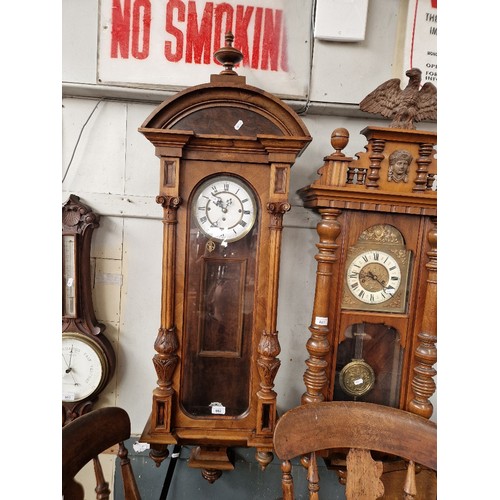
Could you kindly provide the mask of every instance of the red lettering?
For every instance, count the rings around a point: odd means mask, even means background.
[[[130,11],[131,0],[124,0],[123,10],[120,0],[113,0],[112,11],[111,47],[111,58],[116,58],[121,57],[127,60],[129,53]],[[118,54],[120,51],[120,57]]]
[[[203,64],[209,64],[211,59],[211,44],[213,13],[213,2],[206,2],[202,18],[199,28],[195,1],[190,0],[188,4],[188,16],[186,36],[186,62],[200,64],[203,56]]]
[[[217,5],[215,11],[215,24],[213,48],[214,52],[225,45],[225,41],[224,36],[227,32],[232,31],[233,17],[233,7],[227,3],[222,3]],[[222,28],[224,17],[226,19],[224,28]],[[219,63],[214,59],[215,62]]]
[[[251,64],[251,68],[255,69],[259,69],[260,47],[261,32],[262,16],[263,10],[260,6],[256,10],[254,30],[254,36],[253,43]]]
[[[132,27],[132,49],[131,47],[132,56],[137,59],[144,59],[148,57],[149,53],[150,34],[151,16],[151,5],[149,0],[135,0],[133,8]],[[142,50],[140,47],[142,41]]]
[[[248,26],[250,22],[254,7],[248,7],[245,11],[245,6],[238,5],[236,11],[235,33],[234,46],[236,48],[242,52],[244,56],[242,63],[245,67],[249,65],[249,56],[248,33]]]
[[[224,35],[231,30],[235,35],[234,46],[242,52],[244,57],[242,64],[258,70],[288,71],[287,40],[283,10],[238,4],[233,6],[228,0],[222,2],[195,0],[165,0],[165,37],[163,50],[165,59],[174,63],[182,61],[197,64],[211,64],[213,53],[225,44]],[[111,58],[127,59],[131,57],[141,60],[149,57],[151,41],[152,0],[112,0],[111,23]],[[432,0],[433,4],[437,4],[437,0]]]
[[[279,42],[281,37],[282,15],[282,10],[275,10],[275,16],[273,19],[273,10],[266,7],[265,11],[264,30],[264,34],[262,46],[262,50],[261,69],[267,70],[269,66],[271,70],[278,71]]]
[[[282,38],[281,43],[281,61],[280,59],[281,68],[283,71],[288,72],[287,48],[287,31],[285,27],[285,22],[283,22]]]
[[[171,0],[167,2],[166,13],[166,32],[174,36],[175,40],[175,52],[172,48],[173,43],[167,40],[164,45],[164,53],[167,60],[173,62],[177,62],[181,60],[183,54],[184,40],[183,32],[174,26],[173,22],[174,14],[174,9],[177,9],[177,19],[180,23],[185,21],[185,4],[179,0]]]

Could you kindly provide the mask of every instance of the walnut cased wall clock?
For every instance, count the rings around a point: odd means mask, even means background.
[[[225,46],[215,54],[225,69],[218,75],[212,75],[210,82],[186,89],[160,105],[146,120],[139,130],[154,146],[160,161],[160,192],[156,200],[163,207],[164,223],[161,314],[161,323],[154,346],[156,353],[152,361],[159,381],[153,392],[151,413],[140,440],[150,444],[152,458],[159,464],[168,454],[168,444],[192,445],[189,466],[201,469],[206,480],[213,481],[225,470],[234,469],[229,450],[234,446],[255,447],[262,468],[272,460],[272,437],[277,416],[274,380],[280,363],[278,357],[280,349],[276,324],[280,252],[283,215],[291,208],[288,202],[290,168],[311,139],[305,126],[294,111],[273,95],[249,85],[232,68],[243,56],[232,47],[232,35],[227,34]]]
[[[97,321],[93,308],[90,263],[90,253],[93,230],[99,225],[99,216],[95,213],[75,195],[71,195],[62,207],[62,388],[63,425],[91,410],[99,395],[111,379],[115,368],[115,355],[112,345],[103,333],[105,326]]]
[[[347,129],[336,129],[331,136],[334,153],[327,157],[316,181],[300,190],[305,206],[318,211],[322,215],[317,227],[319,238],[318,242],[316,291],[310,329],[311,337],[307,344],[310,357],[306,362],[304,403],[326,400],[358,400],[398,407],[430,418],[433,408],[430,399],[435,390],[433,366],[436,360],[437,218],[437,162],[435,158],[436,133],[431,132],[378,127],[368,127],[362,131],[368,141],[365,152],[356,154],[356,159],[345,156],[342,150],[347,146],[349,135]]]

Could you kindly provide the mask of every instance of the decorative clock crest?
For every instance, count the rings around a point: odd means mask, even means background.
[[[164,224],[161,322],[156,341],[153,361],[159,384],[153,391],[152,411],[140,440],[151,444],[151,457],[159,463],[168,455],[167,444],[193,445],[189,466],[202,469],[203,477],[212,482],[224,471],[234,468],[228,453],[230,446],[255,446],[260,464],[264,468],[272,459],[272,438],[277,415],[274,381],[280,363],[277,357],[280,351],[276,324],[282,217],[290,208],[288,201],[290,168],[311,139],[307,130],[295,112],[271,94],[246,84],[244,77],[237,75],[233,68],[243,57],[232,45],[233,35],[227,34],[225,46],[214,55],[225,68],[219,75],[212,75],[210,82],[186,89],[160,105],[146,120],[139,130],[154,146],[160,161],[160,192],[156,200],[163,208]]]

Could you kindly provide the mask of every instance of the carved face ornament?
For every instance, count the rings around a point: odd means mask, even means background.
[[[390,155],[389,159],[389,163],[388,180],[396,182],[408,182],[408,174],[409,168],[413,159],[412,155],[408,151],[404,150],[396,150]]]

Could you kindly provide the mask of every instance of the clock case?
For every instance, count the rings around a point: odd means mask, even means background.
[[[62,401],[62,418],[63,426],[78,417],[90,411],[97,400],[99,395],[109,382],[114,374],[116,363],[115,353],[111,343],[104,334],[105,326],[97,320],[93,306],[90,255],[93,232],[99,225],[99,215],[88,206],[80,201],[80,196],[72,194],[62,206],[62,243],[63,247],[62,276],[62,334],[76,332],[90,339],[99,351],[106,365],[104,369],[105,377],[95,392],[86,398],[79,401],[72,402]],[[74,311],[69,311],[65,301],[66,297],[67,259],[68,257],[73,259],[73,279],[75,283],[75,302]],[[75,242],[73,256],[65,255],[64,248],[64,241],[68,236]]]
[[[290,168],[311,140],[308,130],[295,112],[277,97],[250,85],[231,68],[241,59],[231,46],[231,37],[226,37],[227,46],[218,52],[225,69],[220,74],[211,76],[209,83],[187,88],[164,102],[151,113],[139,130],[153,144],[160,163],[160,180],[157,201],[163,208],[163,247],[161,323],[154,346],[156,351],[153,362],[158,377],[157,386],[153,391],[152,410],[140,440],[151,444],[150,456],[159,464],[168,454],[167,446],[171,444],[192,445],[189,466],[201,469],[205,479],[212,482],[224,471],[234,468],[229,446],[257,448],[257,459],[263,469],[272,459],[272,438],[277,416],[274,380],[280,364],[278,357],[280,349],[276,325],[282,224],[283,215],[291,208],[288,202]],[[199,321],[191,319],[197,310],[213,299],[205,285],[214,281],[217,267],[207,250],[210,246],[220,248],[220,242],[196,239],[190,209],[194,192],[206,179],[219,175],[236,177],[247,184],[254,195],[257,206],[257,219],[250,234],[228,245],[226,249],[237,248],[238,259],[232,261],[221,254],[220,264],[229,266],[233,284],[227,308],[230,317],[238,317],[243,304],[245,308],[243,326],[236,329],[238,349],[230,339],[206,350]],[[215,387],[224,398],[237,402],[233,411],[217,398],[208,405],[207,393],[215,392]],[[198,268],[192,256],[197,252],[204,263]],[[243,368],[234,364],[243,359]],[[201,410],[194,411],[198,399]],[[202,367],[212,363],[205,373]]]
[[[306,207],[319,212],[321,219],[317,225],[318,243],[316,289],[307,350],[309,354],[304,375],[306,390],[302,397],[302,403],[330,400],[362,400],[401,408],[429,418],[434,410],[429,399],[435,392],[436,332],[437,262],[437,164],[435,157],[437,135],[433,132],[369,126],[360,132],[368,139],[364,150],[354,158],[348,157],[341,151],[348,145],[349,133],[344,127],[334,130],[331,141],[334,152],[325,158],[316,180],[299,191]],[[389,300],[389,306],[347,302],[346,272],[350,254],[355,248],[391,251],[394,238],[385,238],[386,233],[398,234],[401,255],[411,257],[404,292],[396,305]],[[372,366],[376,382],[368,393],[358,396],[342,391],[341,371],[346,366],[359,360]],[[396,151],[409,152],[412,158],[406,178],[397,183],[390,175],[390,157]],[[364,348],[354,341],[357,333],[372,341],[364,343]],[[376,242],[362,236],[375,233],[382,227]]]

